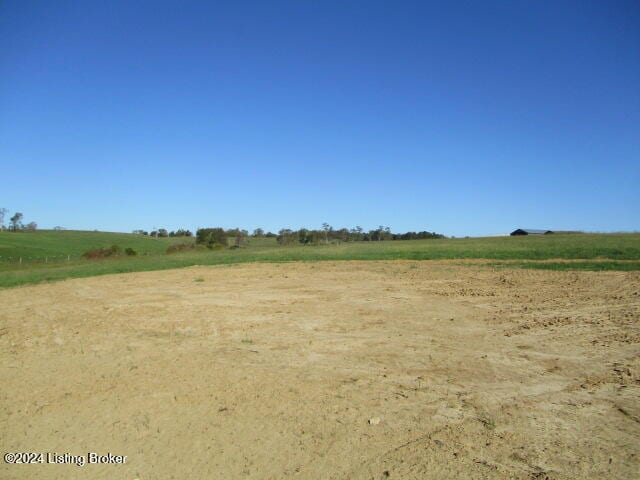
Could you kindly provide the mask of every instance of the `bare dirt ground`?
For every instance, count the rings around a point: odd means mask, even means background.
[[[496,269],[473,263],[400,261],[240,265],[106,276],[0,291],[0,452],[110,453],[128,456],[124,465],[8,465],[0,460],[0,479],[209,479],[215,478],[430,479],[457,478],[512,479],[640,478],[640,274],[636,272],[566,272]]]

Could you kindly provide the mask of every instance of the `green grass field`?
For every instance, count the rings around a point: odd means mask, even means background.
[[[83,253],[92,248],[107,247],[116,244],[123,248],[131,247],[140,254],[163,254],[170,244],[184,240],[179,238],[164,238],[156,239],[145,236],[121,233],[117,233],[86,231],[50,231],[44,230],[35,232],[0,232],[0,263],[16,263],[20,257],[26,263],[42,262],[46,259],[53,261],[80,258]]]
[[[197,265],[210,265],[249,262],[268,262],[346,260],[382,260],[487,259],[491,265],[508,265],[525,268],[596,270],[640,270],[640,234],[578,234],[514,237],[498,237],[381,242],[360,242],[315,246],[278,246],[274,239],[250,239],[247,245],[239,249],[192,251],[170,255],[165,254],[168,245],[194,240],[182,238],[156,239],[132,234],[68,231],[43,231],[31,233],[0,232],[0,287],[114,273],[168,269]],[[134,257],[122,257],[99,260],[86,260],[81,258],[82,253],[92,248],[107,247],[113,244],[132,248],[139,253]],[[24,258],[22,265],[16,260],[20,257]]]

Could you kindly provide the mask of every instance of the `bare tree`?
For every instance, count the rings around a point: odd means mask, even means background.
[[[36,231],[37,229],[37,223],[32,221],[33,222],[28,223],[25,227],[26,230],[32,231]]]
[[[242,246],[248,236],[248,232],[245,230],[240,230],[238,227],[237,232],[237,234],[235,238],[235,246],[238,247]]]
[[[3,230],[4,230],[4,219],[7,212],[8,214],[8,210],[5,208],[0,208],[0,231]]]

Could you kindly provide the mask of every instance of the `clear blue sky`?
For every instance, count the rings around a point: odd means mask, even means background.
[[[640,1],[473,1],[465,2],[341,1],[171,2],[157,1],[51,1],[3,0],[0,11],[0,206],[22,212],[43,227],[129,231],[136,228],[217,226],[266,229],[318,227],[325,221],[336,227],[389,225],[393,231],[426,230],[459,236],[503,233],[518,227],[603,231],[640,230]]]

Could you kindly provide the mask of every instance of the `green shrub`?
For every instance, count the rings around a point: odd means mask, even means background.
[[[220,244],[226,246],[227,242],[227,234],[224,229],[220,228],[202,228],[197,230],[196,235],[196,243],[201,244],[211,245]]]
[[[82,254],[82,257],[89,259],[98,259],[111,257],[120,255],[121,249],[118,245],[113,244],[111,247],[107,247],[92,249],[87,251]]]
[[[125,254],[129,256],[133,256],[137,255],[137,253],[133,248],[129,247],[128,246],[125,250]]]

